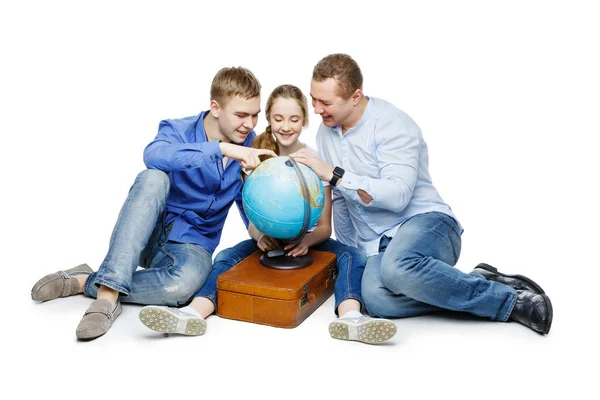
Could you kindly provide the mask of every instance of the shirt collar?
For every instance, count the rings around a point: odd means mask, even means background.
[[[204,127],[203,121],[206,116],[207,116],[209,111],[204,111],[199,114],[198,119],[196,125],[195,134],[196,132],[196,142],[207,142],[209,141],[206,133]]]

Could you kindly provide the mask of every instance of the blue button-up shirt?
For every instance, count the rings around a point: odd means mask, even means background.
[[[227,214],[234,200],[247,227],[248,220],[243,210],[241,191],[243,183],[240,177],[240,162],[230,159],[223,169],[223,158],[218,141],[209,141],[204,128],[203,120],[209,112],[205,111],[196,116],[179,119],[164,120],[160,122],[157,137],[144,149],[144,162],[148,168],[158,169],[168,173],[170,180],[170,191],[166,206],[165,225],[173,223],[169,236],[169,240],[182,243],[195,243],[212,253],[218,245]],[[256,134],[252,130],[242,145],[249,147]]]
[[[378,253],[381,236],[393,237],[402,223],[412,216],[427,212],[438,211],[456,218],[449,207],[442,199],[433,185],[428,169],[428,150],[419,127],[408,115],[384,100],[371,97],[359,123],[343,134],[341,125],[330,128],[321,123],[317,135],[317,143],[320,157],[331,165],[339,166],[345,170],[341,184],[333,189],[333,213],[336,238],[346,244],[361,248],[370,256]],[[358,195],[357,189],[365,190],[373,199],[369,204],[364,203]]]

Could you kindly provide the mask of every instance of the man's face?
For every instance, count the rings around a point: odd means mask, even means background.
[[[311,89],[310,94],[315,113],[321,115],[324,125],[331,127],[342,125],[348,119],[353,109],[352,102],[352,98],[344,99],[337,94],[338,90],[338,84],[332,77],[320,82],[313,80],[311,82]]]
[[[257,123],[260,110],[260,97],[246,99],[236,96],[226,99],[224,106],[220,108],[218,122],[221,133],[230,141],[237,144],[242,144],[246,139],[251,130],[253,130]]]

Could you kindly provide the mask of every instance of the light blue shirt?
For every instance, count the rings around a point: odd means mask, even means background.
[[[449,206],[443,201],[433,184],[428,169],[428,150],[419,128],[409,116],[388,102],[368,96],[368,104],[358,124],[343,134],[341,126],[330,128],[321,123],[317,135],[317,143],[320,157],[332,166],[339,166],[345,170],[342,183],[333,189],[333,215],[336,238],[343,243],[361,248],[370,256],[378,253],[381,236],[393,237],[402,223],[414,215],[435,211],[444,213],[456,219]],[[357,189],[365,190],[373,199],[369,204],[363,203],[358,194]]]

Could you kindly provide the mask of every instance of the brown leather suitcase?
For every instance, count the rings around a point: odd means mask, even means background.
[[[284,328],[293,328],[297,326],[330,297],[333,292],[336,275],[336,258],[334,253],[316,251],[310,250],[314,263],[304,268],[292,270],[282,270],[272,269],[261,265],[259,259],[262,253],[258,251],[218,277],[217,313],[220,317]]]

